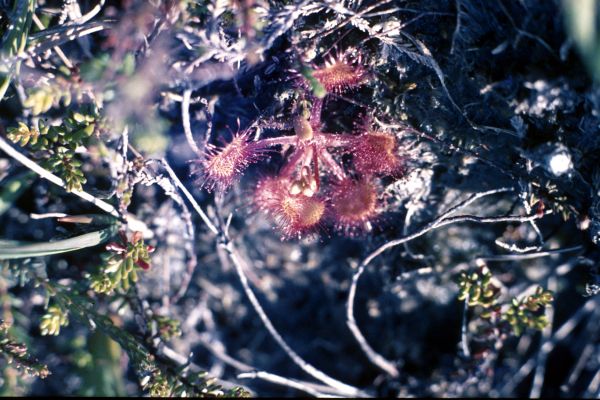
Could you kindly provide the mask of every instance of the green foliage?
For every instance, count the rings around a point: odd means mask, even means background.
[[[28,91],[28,96],[24,101],[23,106],[31,109],[33,116],[47,112],[54,106],[58,106],[61,101],[66,106],[70,106],[72,99],[71,91],[67,88],[66,89],[61,85],[52,84],[48,84],[33,88]]]
[[[562,2],[565,10],[566,24],[569,33],[577,45],[583,57],[585,63],[591,75],[596,81],[600,81],[600,33],[597,22],[600,15],[600,3],[596,0],[563,0]]]
[[[463,271],[459,278],[459,285],[460,289],[458,299],[462,301],[464,299],[471,308],[478,305],[485,308],[489,308],[495,305],[500,293],[497,287],[496,287],[491,283],[492,275],[488,268],[486,268],[479,271],[468,274]]]
[[[218,396],[233,397],[240,397],[247,394],[243,389],[237,388],[226,390],[212,380],[207,378],[205,373],[186,376],[182,372],[166,366],[162,368],[158,363],[155,356],[147,349],[145,345],[125,330],[116,326],[109,316],[102,315],[96,311],[96,304],[88,297],[79,295],[67,287],[47,281],[38,282],[43,285],[60,309],[68,309],[74,318],[94,329],[98,329],[117,343],[127,353],[133,368],[140,379],[142,387],[155,397],[164,395],[175,396],[213,397]]]
[[[125,396],[124,374],[125,372],[121,362],[123,353],[121,347],[113,340],[100,330],[95,330],[86,335],[80,335],[73,340],[73,345],[76,349],[74,355],[75,363],[79,369],[78,373],[82,379],[82,383],[78,394],[84,396],[97,396],[106,397]]]
[[[327,94],[325,87],[313,76],[313,70],[307,66],[303,66],[301,70],[302,74],[307,80],[309,83],[313,94],[316,98],[320,99],[324,98]]]
[[[121,288],[126,292],[133,283],[137,282],[138,278],[137,273],[140,269],[145,270],[149,269],[151,260],[149,254],[154,251],[153,247],[145,244],[141,232],[135,232],[130,241],[124,232],[120,232],[120,242],[112,242],[107,245],[107,252],[102,255],[103,263],[99,273],[90,276],[91,288],[96,292],[110,294],[115,290]]]
[[[541,330],[547,326],[548,320],[544,310],[552,305],[553,299],[553,293],[541,287],[537,287],[535,293],[520,300],[515,298],[510,302],[510,308],[502,316],[513,328],[515,335],[519,336],[526,328]]]
[[[149,392],[151,397],[225,397],[229,398],[234,397],[248,397],[248,393],[240,388],[236,388],[229,390],[225,390],[219,385],[214,384],[214,380],[207,379],[206,373],[195,374],[189,377],[185,383],[171,377],[164,373],[159,369],[154,369],[147,377],[142,380],[142,387]]]
[[[181,332],[180,322],[176,320],[164,316],[158,315],[153,315],[152,320],[156,322],[157,326],[158,333],[162,340],[167,341],[173,338],[181,336],[182,330]]]
[[[0,355],[6,359],[8,363],[14,366],[19,371],[30,376],[39,377],[43,379],[47,377],[50,373],[47,366],[39,362],[29,354],[29,351],[26,345],[16,340],[10,335],[9,330],[12,326],[8,322],[0,320]]]
[[[69,322],[68,315],[68,311],[64,309],[57,305],[49,306],[46,313],[41,318],[40,326],[41,336],[50,335],[60,335],[60,328],[64,326],[68,326]]]
[[[487,267],[483,266],[476,272],[469,273],[462,271],[458,279],[459,289],[458,299],[466,302],[469,307],[478,307],[478,317],[488,320],[499,316],[492,323],[496,324],[505,320],[512,328],[514,334],[519,337],[525,329],[541,330],[549,323],[545,311],[551,304],[553,300],[552,292],[541,287],[537,288],[535,294],[522,299],[513,298],[508,302],[500,302],[501,296],[500,289],[492,283],[493,276]]]
[[[59,175],[65,182],[68,191],[81,190],[86,179],[81,169],[82,163],[76,153],[79,148],[85,146],[97,128],[100,119],[97,108],[90,106],[83,107],[78,111],[70,111],[68,117],[64,118],[63,123],[57,126],[49,126],[40,121],[39,128],[31,127],[21,122],[16,127],[8,128],[7,135],[10,140],[23,146],[28,146],[33,151],[37,152],[42,165]]]

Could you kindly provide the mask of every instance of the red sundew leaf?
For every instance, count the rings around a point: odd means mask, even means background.
[[[320,82],[327,92],[340,93],[364,85],[368,79],[368,74],[365,68],[359,64],[353,64],[343,59],[332,59],[323,66],[316,68],[312,71],[312,76]]]
[[[380,132],[368,132],[357,137],[355,142],[351,149],[353,156],[353,166],[359,174],[368,176],[375,175],[390,175],[398,176],[403,170],[403,166],[400,158],[396,153],[397,144],[396,139],[393,135]]]
[[[326,211],[326,202],[322,199],[301,194],[290,194],[289,188],[291,183],[286,179],[271,178],[267,178],[259,182],[254,197],[255,206],[273,219],[285,239],[299,238],[316,230],[320,227]]]
[[[374,220],[379,214],[377,188],[371,183],[364,180],[354,181],[350,179],[346,179],[334,186],[331,196],[332,217],[334,221],[336,230],[350,236],[354,236],[366,229],[368,223]]]
[[[267,153],[265,147],[261,144],[254,142],[249,139],[250,131],[245,131],[234,136],[233,140],[220,149],[210,145],[207,151],[207,156],[205,160],[199,162],[200,166],[200,175],[199,183],[209,191],[216,190],[220,192],[226,191],[242,174],[249,165],[260,160]]]

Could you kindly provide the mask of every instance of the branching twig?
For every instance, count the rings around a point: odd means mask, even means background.
[[[434,229],[455,223],[466,221],[480,223],[513,222],[524,222],[540,218],[537,214],[525,217],[517,216],[482,217],[467,215],[452,217],[449,216],[459,210],[467,206],[478,199],[489,195],[511,191],[511,188],[501,188],[475,194],[466,200],[452,207],[436,219],[417,232],[389,242],[379,247],[364,259],[353,276],[347,302],[347,324],[361,348],[370,361],[392,376],[397,376],[397,371],[395,365],[377,353],[368,343],[358,327],[354,315],[354,302],[358,281],[368,265],[377,257],[385,251],[419,237]]]

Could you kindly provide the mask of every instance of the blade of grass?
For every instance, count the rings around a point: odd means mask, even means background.
[[[35,243],[12,241],[0,241],[0,260],[27,258],[44,256],[69,252],[98,245],[106,241],[116,233],[119,226],[115,224],[106,228],[67,239],[59,240],[52,242]]]

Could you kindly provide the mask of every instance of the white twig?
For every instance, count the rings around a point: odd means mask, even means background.
[[[179,179],[175,173],[164,158],[161,161],[161,162],[171,178],[175,183],[178,188],[179,188],[209,229],[214,235],[219,235],[219,231],[211,221],[191,194]]]
[[[357,341],[359,345],[369,360],[374,364],[391,376],[395,378],[399,377],[399,372],[395,365],[376,352],[368,343],[366,339],[362,334],[356,322],[354,315],[354,300],[356,293],[358,280],[364,271],[361,264],[358,271],[353,276],[348,297],[346,312],[347,325]]]
[[[74,24],[83,24],[87,22],[93,18],[101,11],[103,6],[104,6],[106,0],[100,0],[98,4],[91,10],[89,12],[73,21]]]
[[[512,252],[519,253],[528,253],[533,251],[540,250],[540,246],[533,246],[521,247],[513,243],[514,244],[509,244],[499,239],[495,239],[495,244],[502,248]],[[532,222],[534,221],[529,221]]]
[[[182,115],[182,122],[185,135],[187,141],[190,147],[199,157],[202,153],[195,142],[191,128],[189,110],[190,107],[191,89],[187,89],[183,92],[181,109]]]
[[[288,387],[304,392],[311,395],[315,397],[329,397],[327,398],[338,397],[328,393],[320,392],[312,388],[304,383],[297,380],[283,377],[266,372],[262,371],[254,371],[252,372],[242,373],[237,375],[237,379],[262,379],[269,382]]]
[[[584,246],[579,245],[571,247],[562,249],[555,249],[525,254],[512,254],[492,256],[478,257],[477,260],[488,261],[514,261],[544,257],[568,252],[572,252],[581,250]]]
[[[42,214],[32,213],[29,215],[31,219],[35,219],[35,220],[39,219],[54,218],[62,218],[68,216],[68,214],[62,213],[46,213]]]
[[[468,302],[465,298],[463,309],[463,312],[461,328],[461,345],[464,356],[468,358],[471,356],[468,339]]]
[[[62,179],[45,169],[16,150],[0,136],[0,147],[5,153],[31,170],[36,173],[41,177],[65,189],[66,185]],[[118,211],[111,205],[99,199],[84,191],[72,190],[71,193],[93,204],[102,210],[115,217],[120,218]]]
[[[507,216],[485,217],[470,215],[463,215],[447,218],[437,219],[418,231],[410,235],[393,240],[381,246],[370,254],[362,263],[366,266],[381,254],[387,250],[424,235],[430,231],[448,225],[461,222],[488,223],[511,222],[517,222],[521,223],[539,219],[543,217],[539,215],[535,214],[533,215],[523,216],[513,215]],[[551,214],[551,210],[548,210],[544,215]]]
[[[59,46],[54,46],[53,49],[65,65],[67,68],[71,69],[73,68],[73,64],[71,62],[66,56]],[[32,18],[33,21],[38,28],[42,30],[46,28],[34,12]]]

